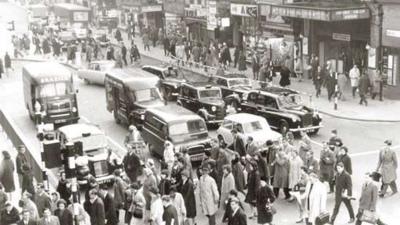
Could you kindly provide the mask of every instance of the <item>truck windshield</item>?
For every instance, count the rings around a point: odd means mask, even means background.
[[[199,91],[199,94],[200,98],[221,98],[221,93],[219,89],[209,89],[207,90],[203,90]]]
[[[150,88],[152,89],[137,90],[132,93],[134,101],[141,102],[150,101],[158,99],[160,99],[159,93],[158,93],[156,88]]]
[[[39,90],[39,97],[49,97],[60,96],[70,94],[74,91],[72,91],[72,86],[70,83],[66,82],[57,82],[55,83],[47,83],[40,85]]]
[[[178,136],[183,135],[194,134],[207,131],[204,121],[200,120],[193,120],[191,121],[183,122],[171,125],[169,128],[169,134],[172,136]]]

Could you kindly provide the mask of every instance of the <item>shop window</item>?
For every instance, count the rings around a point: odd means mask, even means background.
[[[399,71],[399,56],[397,55],[388,54],[383,56],[383,74],[385,75],[386,79],[386,83],[389,85],[396,86],[398,82],[397,81],[397,75]]]

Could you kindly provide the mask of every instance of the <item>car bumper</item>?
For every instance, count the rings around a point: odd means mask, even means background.
[[[209,124],[220,124],[224,121],[222,120],[207,120],[206,123]]]
[[[303,127],[302,129],[301,127],[297,128],[293,128],[289,129],[289,131],[294,132],[306,131],[307,132],[312,132],[318,129],[323,127],[322,124],[320,124],[316,126]]]

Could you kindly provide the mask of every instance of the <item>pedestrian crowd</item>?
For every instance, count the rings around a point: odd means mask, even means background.
[[[0,168],[0,225],[17,225],[72,225],[74,220],[78,220],[80,225],[104,225],[131,224],[174,225],[199,224],[197,218],[200,213],[206,215],[210,225],[219,224],[225,222],[230,225],[246,225],[248,220],[255,220],[261,225],[272,224],[275,213],[279,213],[273,204],[278,201],[285,201],[297,205],[299,218],[295,223],[315,224],[334,223],[342,202],[349,212],[350,222],[358,225],[368,221],[373,213],[377,224],[384,224],[379,216],[377,207],[378,197],[386,197],[389,185],[393,195],[397,193],[396,179],[397,159],[395,152],[391,149],[392,142],[388,139],[379,154],[377,168],[366,176],[359,199],[359,208],[356,214],[351,206],[356,198],[353,194],[352,170],[352,161],[348,153],[348,149],[334,130],[330,139],[324,142],[319,159],[314,158],[314,149],[307,134],[301,132],[301,138],[295,146],[293,134],[288,133],[281,143],[267,141],[264,147],[258,147],[250,136],[245,141],[238,126],[232,132],[234,138],[231,147],[212,139],[212,149],[205,152],[205,156],[199,167],[195,170],[186,149],[176,150],[171,142],[165,141],[164,157],[160,161],[160,167],[151,157],[145,161],[134,149],[141,137],[137,130],[131,129],[125,141],[128,152],[123,158],[121,167],[115,167],[112,184],[100,184],[93,178],[88,178],[87,185],[81,187],[82,196],[74,196],[71,182],[62,170],[59,175],[59,181],[54,191],[50,191],[41,183],[34,183],[32,163],[24,146],[19,146],[14,166],[13,160],[8,152],[4,150]],[[328,211],[326,203],[328,194],[333,194],[335,203],[332,215]],[[17,173],[21,190],[15,190],[14,172]],[[12,199],[12,192],[21,191],[21,199]],[[251,212],[245,212],[244,203],[249,206]],[[222,218],[218,218],[218,211],[222,212]],[[279,196],[282,188],[284,196]],[[19,202],[17,207],[13,202]]]

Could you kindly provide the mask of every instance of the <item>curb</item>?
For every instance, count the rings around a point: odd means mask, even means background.
[[[375,119],[368,119],[358,118],[343,116],[335,115],[331,113],[318,109],[318,113],[319,112],[325,115],[339,119],[347,120],[352,121],[365,122],[369,122],[386,123],[400,123],[400,119],[398,120],[393,120]]]

